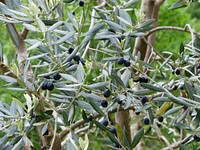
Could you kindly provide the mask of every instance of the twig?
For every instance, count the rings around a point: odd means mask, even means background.
[[[173,26],[159,26],[161,27],[156,27],[151,30],[148,32],[147,31],[146,37],[150,36],[151,34],[157,31],[162,30],[175,30],[184,32],[191,33],[191,31],[186,29],[186,28],[177,27]],[[196,32],[192,32],[196,35],[200,35],[200,33]]]
[[[21,33],[20,32],[20,36],[24,39],[26,39],[28,32],[28,30],[24,27]]]
[[[182,140],[179,141],[169,146],[162,149],[163,150],[170,150],[173,149],[171,150],[178,148],[180,144],[182,144],[186,143],[191,136],[191,135],[187,137]],[[189,141],[190,142],[193,140]]]
[[[50,150],[52,150],[53,147],[55,142],[56,135],[57,133],[56,134],[57,129],[58,115],[57,113],[55,116],[55,121],[54,132],[52,142],[50,148]]]
[[[89,126],[86,126],[82,128],[77,130],[76,132],[75,130],[75,134],[79,134],[79,133],[87,131],[89,128]]]
[[[149,44],[149,42],[144,36],[143,38],[146,44],[150,46],[155,53],[163,60],[165,60],[165,58],[152,46],[150,42]],[[151,55],[146,62],[148,63],[150,61]],[[173,69],[173,65],[168,62],[166,63],[169,64]]]
[[[172,145],[170,143],[165,136],[163,136],[160,130],[157,125],[155,119],[154,122],[153,127],[154,127],[159,138],[169,146]],[[170,150],[171,150],[171,149],[170,148]]]

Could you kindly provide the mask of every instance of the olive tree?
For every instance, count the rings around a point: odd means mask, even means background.
[[[111,149],[146,149],[150,142],[153,149],[153,142],[161,149],[169,150],[178,148],[183,149],[197,148],[196,142],[200,141],[199,119],[200,91],[199,71],[200,67],[199,58],[200,53],[199,38],[199,33],[194,31],[188,23],[185,27],[165,26],[158,26],[160,8],[166,0],[101,0],[95,1],[89,0],[85,1],[69,0],[31,0],[27,1],[13,0],[0,0],[0,20],[4,22],[13,44],[17,55],[16,63],[10,64],[3,52],[7,51],[1,41],[0,48],[0,79],[4,81],[7,89],[12,91],[12,100],[11,104],[0,102],[0,126],[1,134],[0,149],[68,149],[88,149],[90,145],[99,144],[100,149],[107,147]],[[156,50],[154,46],[156,39],[156,32],[161,31],[166,32],[172,30],[191,35],[191,41],[180,43],[180,48],[177,52]],[[172,5],[169,10],[185,7],[198,1],[180,0]],[[13,95],[16,93],[22,93],[20,97]]]

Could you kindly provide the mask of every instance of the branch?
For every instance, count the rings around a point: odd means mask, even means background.
[[[158,25],[157,26],[158,19],[160,8],[160,7],[163,3],[165,0],[155,0],[154,6],[151,18],[156,20],[155,21],[153,24],[153,27],[157,27]],[[146,52],[145,56],[144,61],[147,62],[152,54],[152,50],[150,46],[147,46]],[[154,45],[156,37],[156,32],[155,32],[148,37],[148,42],[152,45]]]
[[[75,123],[72,125],[71,125],[70,129],[66,129],[60,133],[60,138],[62,139],[71,131],[69,130],[73,130],[77,128],[86,123],[88,123],[82,119],[80,120],[79,120]],[[117,109],[113,109],[115,110],[108,111],[108,114],[110,114],[120,111],[124,111],[124,109],[122,106],[119,110]],[[134,110],[134,106],[130,106],[130,107],[125,110]],[[95,119],[101,117],[99,114],[92,117]]]
[[[21,33],[20,32],[20,36],[24,39],[26,39],[28,32],[28,30],[24,27]]]
[[[154,122],[153,126],[155,129],[158,136],[162,141],[166,143],[167,146],[170,146],[170,143],[165,136],[163,136],[160,130],[157,125],[155,119]],[[171,150],[171,149],[170,148],[170,150]]]
[[[159,26],[161,27],[156,27],[149,31],[146,35],[146,37],[150,36],[152,34],[157,31],[162,30],[173,30],[180,31],[184,32],[191,33],[191,31],[186,29],[186,28],[177,27],[173,26]],[[196,35],[199,35],[200,37],[200,33],[196,32],[192,32]]]
[[[169,146],[162,149],[163,150],[169,150],[173,149],[171,150],[178,148],[180,144],[183,144],[189,141],[190,143],[192,140],[190,142],[189,140],[191,136],[191,135],[187,137],[182,140],[179,141]]]

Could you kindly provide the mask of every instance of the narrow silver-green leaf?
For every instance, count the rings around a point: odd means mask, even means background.
[[[20,92],[25,91],[25,89],[21,88],[7,88],[8,90]]]
[[[84,70],[82,63],[79,63],[78,67],[77,65],[76,77],[80,84],[82,81],[83,83],[85,71]]]
[[[65,91],[77,91],[79,89],[75,88],[72,88],[69,87],[65,88],[57,88],[58,90]]]
[[[64,36],[54,43],[55,44],[60,44],[64,42],[70,38],[74,36],[73,35],[76,33],[74,32],[70,32]]]
[[[91,100],[90,102],[89,100],[89,102],[95,111],[99,113],[101,116],[105,116],[104,112],[103,112],[97,104]]]
[[[173,3],[173,5],[168,9],[175,9],[179,8],[186,7],[188,4],[186,0],[178,0],[177,2]]]
[[[101,83],[96,83],[88,85],[85,87],[92,89],[100,89],[108,85],[108,82],[99,82]]]
[[[155,19],[150,19],[148,20],[147,20],[141,24],[140,24],[138,28],[145,28],[149,26],[155,22]]]
[[[74,115],[75,110],[75,106],[73,106],[75,105],[71,106],[68,117],[68,121],[72,120]]]
[[[13,97],[12,96],[12,100],[13,100],[22,108],[27,111],[26,107],[24,106],[22,102],[17,99]]]
[[[15,83],[18,81],[14,78],[8,76],[2,75],[0,75],[0,79],[6,82]]]
[[[156,92],[148,89],[143,89],[141,90],[137,90],[132,92],[136,95],[150,95]]]
[[[77,31],[79,26],[77,21],[73,14],[70,12],[68,12],[68,16],[71,21],[76,29]]]
[[[39,27],[42,32],[46,32],[47,29],[45,25],[42,20],[38,19],[37,18],[37,22]]]
[[[122,27],[118,24],[114,22],[106,20],[103,21],[106,22],[109,26],[119,30],[124,30],[126,29]]]
[[[140,141],[144,134],[144,128],[141,128],[137,133],[134,138],[132,142],[132,148],[135,148]]]
[[[109,132],[107,128],[103,125],[95,120],[92,121],[96,124],[96,126],[102,130],[103,131],[108,131]]]
[[[100,23],[96,24],[89,30],[89,31],[84,34],[84,36],[87,36],[96,34],[99,30],[103,28],[104,24],[102,23],[98,24]]]
[[[118,16],[117,17],[119,20],[127,25],[129,25],[131,28],[132,26],[133,25],[126,20]]]
[[[165,90],[161,88],[148,83],[140,83],[141,86],[153,91],[161,92],[165,92]]]
[[[65,23],[63,21],[59,21],[57,22],[50,27],[49,27],[48,31],[52,31],[58,28]]]
[[[15,45],[16,45],[17,48],[20,48],[20,46],[18,34],[16,30],[14,29],[13,24],[8,23],[7,26],[10,34],[13,40]]]
[[[194,94],[196,94],[195,91],[196,90],[192,87],[191,83],[190,83],[186,81],[184,83],[184,87],[186,91],[189,96],[190,99],[195,100],[195,98]]]
[[[24,23],[23,26],[28,30],[34,32],[38,31],[36,30],[38,29],[34,28],[36,27],[30,24]]]
[[[166,112],[165,112],[164,116],[170,115],[176,113],[183,108],[181,107],[183,106],[176,106],[178,107],[174,107],[169,110]]]
[[[129,136],[126,130],[126,128],[124,128],[123,133],[123,139],[124,137],[123,141],[124,145],[129,149],[131,149],[132,145],[131,147],[131,141]]]
[[[28,51],[39,47],[42,43],[42,41],[38,41],[38,42],[34,44],[27,49]]]
[[[44,0],[38,0],[39,5],[46,14],[48,12],[47,9],[46,5]]]
[[[185,110],[177,120],[176,122],[179,123],[187,117],[188,110],[186,110],[186,112]]]
[[[103,98],[102,97],[97,95],[93,93],[86,93],[82,91],[80,94],[82,96],[87,99],[99,101],[103,100]]]
[[[70,81],[77,83],[78,83],[78,80],[74,77],[72,75],[66,74],[61,74],[63,73],[60,74],[62,77],[63,78]]]
[[[104,40],[114,38],[120,38],[121,36],[122,35],[112,34],[97,34],[95,37],[96,40]]]
[[[49,53],[43,53],[45,54],[41,54],[33,56],[25,59],[29,60],[33,60],[36,59],[41,58],[47,55]]]
[[[123,6],[126,7],[131,6],[139,1],[140,0],[130,0],[127,2],[124,1],[124,2]]]

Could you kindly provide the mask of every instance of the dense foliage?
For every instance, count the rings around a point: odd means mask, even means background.
[[[0,44],[0,78],[3,82],[5,87],[13,93],[8,92],[11,96],[10,104],[6,103],[3,96],[0,102],[0,128],[1,134],[0,149],[18,149],[30,147],[34,149],[55,149],[55,146],[70,150],[77,149],[94,149],[88,146],[95,146],[95,149],[102,149],[106,146],[112,149],[132,149],[144,141],[146,149],[150,149],[170,147],[184,149],[197,149],[200,138],[199,120],[200,110],[200,84],[199,73],[200,67],[199,58],[200,54],[199,33],[194,31],[189,23],[183,28],[167,28],[171,30],[177,30],[183,34],[187,34],[187,40],[176,42],[176,38],[168,44],[166,39],[162,42],[162,37],[167,31],[163,28],[157,39],[156,48],[146,41],[153,51],[148,61],[143,60],[140,53],[133,55],[136,38],[146,38],[155,32],[154,27],[155,19],[145,19],[145,15],[139,9],[141,2],[137,0],[126,1],[122,0],[109,0],[106,5],[101,5],[94,1],[52,0],[47,1],[41,0],[31,0],[24,2],[17,0],[11,0],[0,3],[0,20],[6,24],[7,29],[17,53],[17,59],[6,52],[7,56],[3,55],[3,51],[8,51],[4,46],[5,42]],[[116,120],[116,113],[126,110],[132,114],[129,124],[132,128],[137,124],[140,128],[133,134],[125,128],[120,128]],[[169,11],[189,5],[192,1],[179,0],[171,6]],[[160,43],[171,46],[171,48],[161,49]],[[179,49],[173,50],[177,45]],[[21,34],[17,31],[22,30]]]

